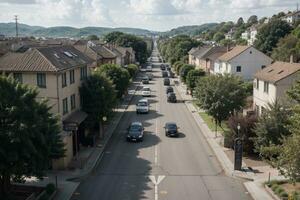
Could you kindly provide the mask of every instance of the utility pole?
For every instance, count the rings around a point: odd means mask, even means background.
[[[16,31],[16,38],[20,37],[19,36],[18,29],[18,15],[15,15],[15,19]]]

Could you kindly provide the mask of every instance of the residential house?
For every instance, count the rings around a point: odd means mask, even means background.
[[[104,45],[100,44],[95,44],[94,42],[90,41],[82,40],[80,40],[74,43],[74,47],[87,56],[93,60],[92,68],[95,68],[100,65],[105,64],[116,64],[117,55]]]
[[[257,39],[257,35],[258,31],[257,26],[253,25],[252,27],[251,25],[249,32],[250,30],[250,35],[248,36],[250,36],[248,40],[246,41],[248,41],[248,45],[253,45],[256,39]]]
[[[132,48],[128,48],[119,46],[108,45],[108,47],[112,52],[116,54],[117,58],[116,59],[116,64],[117,64],[124,67],[126,65],[133,63],[135,63],[135,54]]]
[[[236,31],[235,27],[234,29],[233,27],[229,32],[225,34],[225,39],[229,40],[233,40],[234,35]]]
[[[243,79],[246,80],[252,80],[255,73],[259,70],[271,64],[272,63],[272,59],[263,53],[251,46],[236,46],[231,50],[221,56],[216,60],[213,73],[217,73],[226,74],[226,73],[235,75],[239,76]]]
[[[241,38],[247,41],[249,40],[250,36],[250,32],[247,28],[247,30],[241,34]]]
[[[205,46],[200,48],[199,48],[192,54],[194,57],[194,61],[193,65],[195,65],[197,69],[202,69],[206,72],[209,73],[214,70],[214,63],[216,59],[228,51],[226,47],[212,46]]]
[[[287,100],[286,91],[292,87],[296,80],[300,80],[300,64],[298,63],[279,62],[275,62],[267,67],[257,72],[255,75],[253,91],[253,105],[256,112],[259,115],[264,112],[264,110],[268,108],[268,104],[273,104],[276,100],[283,101]]]
[[[292,24],[297,21],[300,20],[300,11],[296,10],[298,11],[296,11],[286,14],[287,15],[283,17],[283,21],[284,20],[290,24]]]
[[[65,157],[58,160],[53,160],[52,165],[53,169],[62,169],[67,167],[80,148],[80,144],[84,141],[87,133],[84,124],[87,114],[82,111],[81,112],[79,88],[83,82],[90,73],[89,66],[93,61],[72,46],[57,46],[55,47],[42,47],[30,49],[23,53],[10,52],[0,58],[0,74],[7,75],[11,75],[16,79],[22,83],[36,87],[39,92],[37,100],[48,99],[48,104],[51,108],[50,112],[58,116],[61,127],[61,136],[65,145],[66,153]]]
[[[189,59],[188,63],[191,65],[195,65],[196,67],[196,56],[198,51],[199,51],[201,47],[194,47],[196,48],[192,48],[188,53],[188,61]]]

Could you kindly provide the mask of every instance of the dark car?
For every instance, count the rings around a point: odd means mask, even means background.
[[[165,127],[165,135],[169,137],[169,136],[172,137],[177,137],[179,136],[178,129],[179,129],[176,124],[175,122],[168,122],[166,123],[164,129]]]
[[[176,103],[177,101],[176,94],[173,92],[171,92],[167,94],[167,102]]]
[[[127,141],[143,141],[144,132],[144,128],[141,122],[132,122],[129,127],[128,129],[127,138],[126,136]]]
[[[162,69],[160,70],[165,70],[165,67],[162,63],[160,67]]]
[[[171,71],[171,67],[167,66],[166,69],[167,71]]]
[[[150,77],[146,76],[142,78],[142,83],[145,84],[149,84],[149,78]]]
[[[170,86],[166,88],[166,94],[173,92],[174,92],[174,91],[173,87]]]
[[[166,71],[162,71],[162,77],[168,77],[168,72]]]
[[[151,73],[146,73],[146,75],[149,79],[150,80],[154,79],[153,78],[153,74]]]
[[[165,86],[169,86],[170,84],[170,79],[168,78],[164,78],[164,84]]]

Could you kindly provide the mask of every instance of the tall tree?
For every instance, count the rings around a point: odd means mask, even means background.
[[[199,79],[205,76],[205,72],[202,70],[196,69],[192,69],[194,70],[190,70],[187,75],[186,82],[188,89],[191,90],[191,91],[193,95],[193,90],[195,89],[197,81],[201,80]]]
[[[228,119],[228,117],[236,111],[240,110],[245,104],[246,92],[239,77],[234,76],[227,74],[225,75],[214,75],[205,77],[201,79],[197,83],[195,91],[195,95],[200,106],[205,110],[216,120],[216,122],[220,124],[222,121]]]
[[[99,37],[95,35],[89,35],[87,38],[87,40],[99,40]]]
[[[291,27],[288,23],[284,21],[279,19],[274,19],[276,20],[272,20],[267,24],[266,24],[260,28],[257,35],[257,39],[255,42],[255,46],[261,51],[270,55],[273,49],[277,44],[280,38],[282,38],[291,32]]]
[[[255,15],[253,15],[249,17],[247,21],[247,26],[251,26],[258,23],[258,17]]]
[[[130,82],[130,75],[128,71],[118,65],[112,64],[105,64],[100,66],[96,69],[96,73],[101,73],[105,74],[108,78],[112,80],[114,84],[117,91],[117,95],[118,97],[122,97],[122,96],[128,87]]]
[[[179,72],[181,78],[183,82],[186,82],[186,79],[188,72],[196,68],[194,67],[196,66],[192,65],[186,64],[182,66],[180,70],[180,74]]]
[[[244,20],[241,16],[237,21],[236,26],[238,27],[244,24]]]
[[[111,115],[113,109],[116,103],[116,92],[114,87],[112,81],[108,79],[105,75],[99,72],[96,72],[90,76],[83,84],[80,88],[80,93],[83,98],[82,108],[88,115],[89,127],[97,127],[101,128],[101,123],[103,116],[107,117]]]
[[[44,175],[44,171],[48,169],[51,159],[57,159],[63,157],[65,152],[63,143],[60,134],[60,128],[58,124],[57,118],[50,113],[50,108],[45,101],[38,102],[36,99],[38,94],[36,90],[21,84],[9,77],[0,76],[0,162],[0,199],[7,199],[7,197],[10,193],[11,180],[17,181],[22,181],[25,177],[34,176],[40,178]]]
[[[291,113],[290,109],[285,105],[277,101],[276,100],[273,104],[269,104],[268,107],[258,120],[258,122],[255,127],[254,131],[256,135],[253,139],[254,143],[255,151],[259,153],[263,157],[268,160],[272,160],[278,156],[279,152],[276,147],[282,145],[283,139],[287,136],[292,135],[288,128],[289,123],[289,117]]]
[[[272,58],[275,60],[281,61],[288,62],[290,61],[290,57],[293,56],[294,62],[298,62],[300,59],[300,40],[292,34],[290,34],[285,37],[280,39],[278,43],[276,48],[274,48],[272,54]]]

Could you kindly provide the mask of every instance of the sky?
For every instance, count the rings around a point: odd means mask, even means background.
[[[14,16],[18,14],[19,22],[31,25],[35,25],[47,27],[58,26],[63,26],[84,27],[88,26],[107,27],[127,27],[142,28],[157,31],[164,31],[184,25],[200,25],[204,23],[228,21],[236,21],[239,17],[243,17],[246,21],[250,15],[256,15],[260,18],[265,16],[268,17],[281,11],[296,10],[298,0],[0,0],[0,22],[13,22]]]

